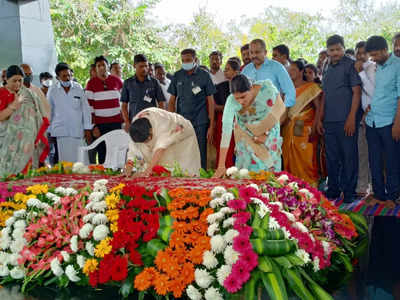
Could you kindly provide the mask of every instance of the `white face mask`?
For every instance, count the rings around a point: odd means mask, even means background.
[[[47,87],[47,88],[51,87],[53,83],[51,79],[47,79],[47,80],[42,81],[42,85],[43,87]]]

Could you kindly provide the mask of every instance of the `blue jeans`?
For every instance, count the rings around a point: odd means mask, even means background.
[[[195,126],[194,127],[199,147],[201,159],[201,166],[203,169],[207,169],[207,136],[208,126],[206,123],[205,125]]]
[[[338,198],[343,191],[345,202],[350,202],[353,200],[358,180],[358,168],[359,164],[358,149],[358,126],[356,126],[356,133],[352,136],[345,136],[344,126],[345,122],[325,122],[324,124],[325,134],[326,156],[328,179],[328,190],[326,194],[328,198]]]
[[[388,200],[397,200],[400,193],[400,161],[399,157],[400,153],[400,143],[395,141],[392,137],[392,124],[381,128],[366,127],[366,134],[369,151],[369,163],[372,179],[372,185],[375,197],[376,198],[381,201]],[[386,172],[386,184],[385,182],[384,169]]]

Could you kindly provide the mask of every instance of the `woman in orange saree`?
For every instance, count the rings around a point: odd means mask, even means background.
[[[304,180],[314,187],[317,187],[319,178],[317,158],[317,148],[318,140],[315,129],[315,118],[319,111],[319,103],[322,90],[316,83],[304,81],[304,64],[300,61],[296,61],[291,63],[289,70],[289,74],[292,79],[296,89],[296,104],[288,110],[288,118],[282,129],[283,142],[282,151],[284,166],[284,170]]]

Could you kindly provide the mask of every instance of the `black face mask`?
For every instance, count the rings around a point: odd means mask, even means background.
[[[29,85],[31,84],[33,80],[33,76],[31,75],[27,75],[29,76],[25,76],[24,79],[24,84]]]

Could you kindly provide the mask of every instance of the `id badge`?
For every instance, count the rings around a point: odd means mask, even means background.
[[[201,93],[201,88],[198,86],[197,86],[193,88],[192,91],[194,95],[197,95],[200,91]]]
[[[152,100],[153,99],[148,96],[146,94],[143,99],[145,99],[143,100],[149,103],[151,103]]]

